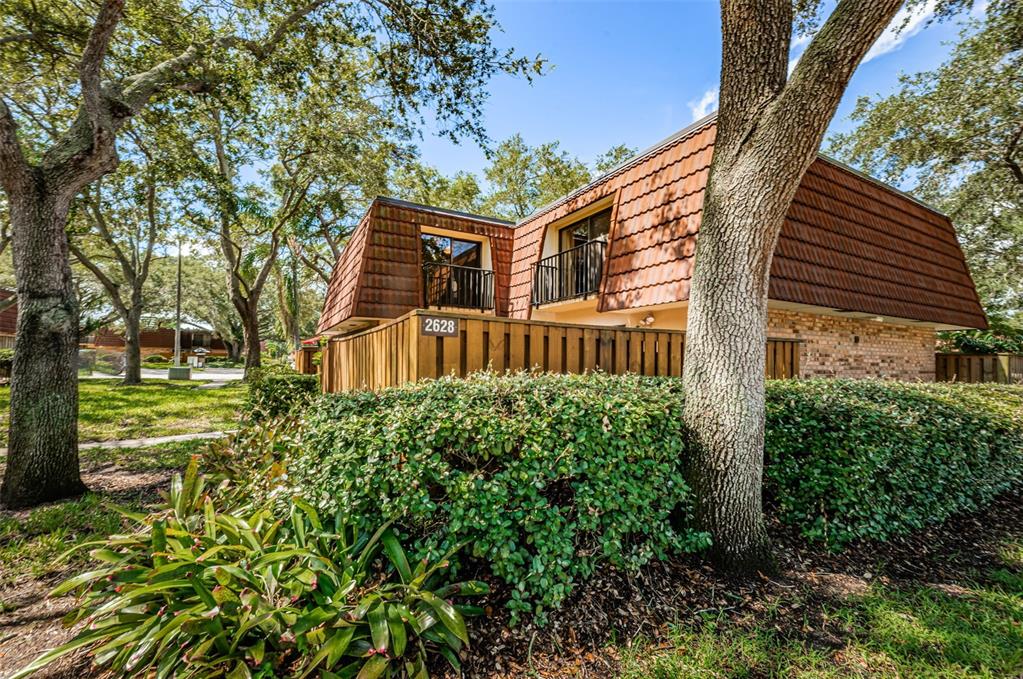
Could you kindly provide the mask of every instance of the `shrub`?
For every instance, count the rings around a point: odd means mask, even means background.
[[[858,539],[884,539],[943,520],[956,513],[975,510],[1023,479],[1023,388],[1000,385],[912,384],[872,381],[818,380],[768,382],[767,405],[765,492],[784,522],[798,525],[805,536],[839,545]]]
[[[116,375],[120,373],[124,370],[125,358],[123,353],[117,352],[97,350],[95,356],[95,361],[93,367],[95,371],[111,375]]]
[[[675,552],[701,549],[707,537],[688,528],[690,492],[682,476],[683,438],[680,430],[681,400],[664,385],[635,377],[539,375],[517,374],[502,376],[482,373],[464,380],[446,378],[386,390],[324,396],[309,411],[301,451],[286,463],[292,487],[323,511],[348,510],[358,526],[371,525],[381,517],[392,518],[414,538],[415,556],[435,558],[465,540],[471,556],[484,560],[495,575],[513,586],[509,605],[515,614],[559,605],[577,581],[589,577],[602,561],[628,570]]]
[[[281,521],[267,510],[218,512],[193,459],[184,479],[174,478],[167,507],[149,516],[122,512],[140,527],[134,534],[114,536],[92,545],[96,568],[65,581],[53,593],[79,592],[81,604],[66,619],[67,624],[87,621],[72,641],[46,654],[13,676],[24,677],[66,653],[82,647],[92,649],[95,662],[120,676],[254,677],[305,676],[318,671],[324,676],[426,676],[429,655],[441,654],[458,670],[458,653],[468,641],[463,615],[477,610],[452,604],[446,599],[486,593],[486,585],[474,582],[443,585],[440,580],[447,561],[411,565],[390,528],[377,529],[371,536],[353,531],[340,514],[326,526],[310,506],[295,503]],[[387,568],[381,571],[377,556],[382,550]]]
[[[170,360],[163,356],[159,354],[153,354],[145,357],[144,362],[150,364],[165,364],[170,362]]]
[[[633,377],[481,374],[466,380],[441,379],[382,391],[326,395],[297,417],[250,429],[225,448],[222,466],[250,479],[250,491],[262,498],[289,487],[326,512],[346,507],[357,525],[372,525],[383,514],[408,535],[414,556],[437,557],[453,544],[469,541],[467,552],[512,586],[510,607],[516,612],[542,610],[559,604],[575,583],[587,578],[601,561],[629,569],[674,551],[700,549],[707,538],[688,527],[689,492],[680,472],[686,454],[681,422],[683,395],[678,379]],[[922,384],[841,380],[769,381],[767,386],[765,494],[772,512],[807,536],[836,547],[858,539],[885,539],[981,506],[1023,479],[1023,388],[1004,385]]]
[[[304,375],[292,372],[291,374],[281,374],[261,375],[249,381],[246,399],[243,405],[244,415],[251,421],[259,421],[287,415],[308,404],[319,392],[319,378],[315,375]]]
[[[207,367],[232,368],[242,367],[243,363],[240,361],[233,360],[224,356],[212,356],[205,359],[205,364]]]

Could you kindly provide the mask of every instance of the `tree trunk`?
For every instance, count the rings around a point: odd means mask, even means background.
[[[697,519],[713,538],[712,558],[728,570],[743,575],[774,568],[761,508],[764,430],[764,389],[768,283],[772,257],[785,215],[856,67],[900,7],[902,0],[840,0],[788,77],[793,9],[791,0],[740,0],[721,3],[722,51],[720,102],[714,153],[705,194],[690,296],[684,367],[686,395],[683,417],[691,438],[690,478],[697,498]]]
[[[72,284],[65,229],[70,200],[52,197],[43,187],[44,182],[36,175],[32,195],[9,196],[10,215],[15,237],[12,249],[17,281],[19,309],[11,383],[11,411],[6,469],[0,494],[0,501],[7,508],[21,508],[78,495],[86,490],[79,473],[77,443],[78,392],[77,387],[78,307]]]
[[[762,512],[762,480],[764,433],[764,394],[768,274],[776,236],[788,206],[783,195],[774,191],[752,168],[732,167],[717,173],[707,189],[699,238],[697,263],[691,285],[684,372],[686,390],[684,421],[691,438],[690,478],[697,501],[697,521],[713,537],[711,556],[718,565],[731,572],[746,574],[774,570],[770,547]]]
[[[261,367],[261,357],[260,334],[258,312],[258,297],[235,301],[235,305],[241,316],[243,324],[243,333],[245,349],[245,364],[244,371],[245,379],[249,378],[252,369]]]
[[[141,308],[130,310],[124,319],[125,323],[125,372],[122,385],[138,385],[142,383],[141,372],[140,325]]]

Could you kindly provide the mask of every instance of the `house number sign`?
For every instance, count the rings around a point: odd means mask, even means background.
[[[458,319],[432,316],[423,316],[421,319],[421,334],[427,336],[455,337],[459,336]]]

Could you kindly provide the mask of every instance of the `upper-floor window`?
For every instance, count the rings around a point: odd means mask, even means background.
[[[611,214],[612,209],[608,208],[564,227],[559,230],[559,251],[563,252],[591,241],[598,240],[606,240],[610,228]]]
[[[480,242],[457,239],[444,236],[429,234],[422,234],[423,264],[447,264],[465,267],[481,268],[482,264],[482,246]]]

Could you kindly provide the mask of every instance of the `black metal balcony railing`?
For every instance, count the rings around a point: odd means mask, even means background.
[[[494,308],[494,282],[493,271],[472,267],[435,263],[428,263],[423,266],[425,301],[426,307],[453,307],[489,310]]]
[[[533,285],[533,305],[535,306],[588,295],[597,292],[602,273],[606,244],[604,240],[593,240],[539,261],[535,266]]]

